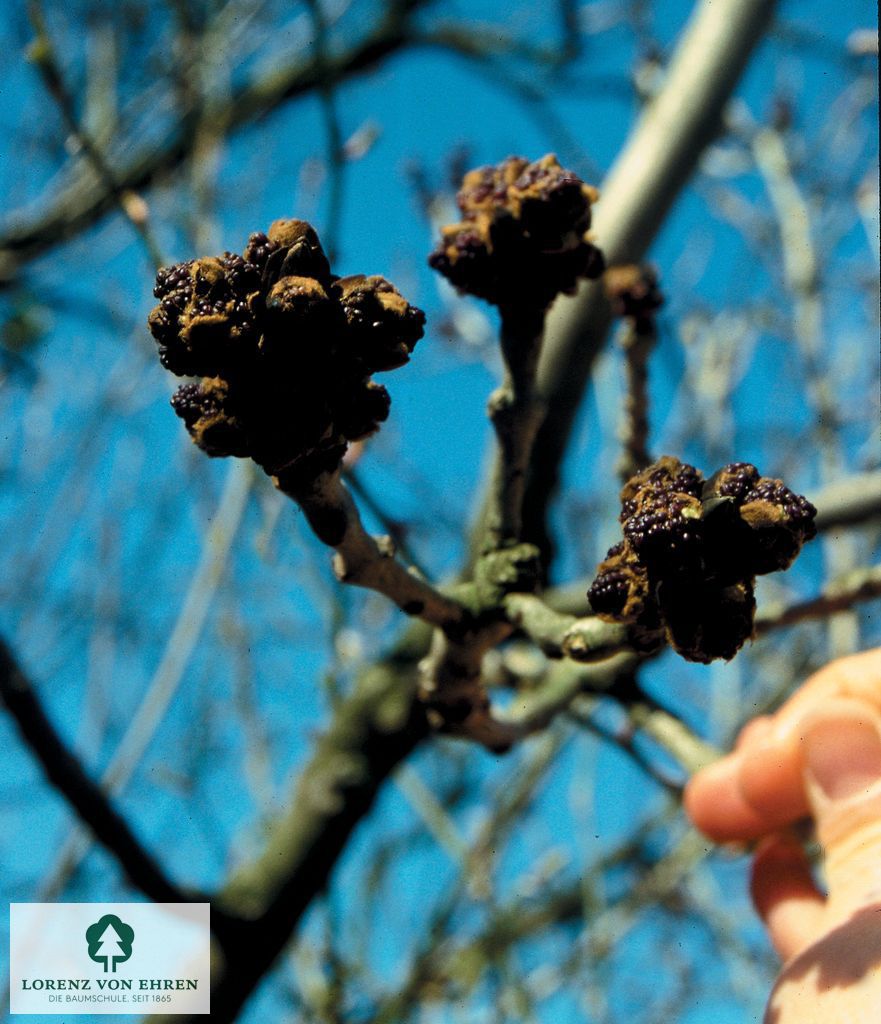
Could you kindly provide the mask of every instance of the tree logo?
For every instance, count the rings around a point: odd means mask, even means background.
[[[106,914],[86,929],[85,935],[88,945],[88,955],[94,962],[103,963],[105,972],[116,973],[117,965],[130,959],[135,934],[134,929],[114,914]]]

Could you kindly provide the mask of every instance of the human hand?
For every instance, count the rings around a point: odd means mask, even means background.
[[[881,648],[866,653],[835,661],[817,673],[774,715],[755,719],[743,729],[732,754],[695,775],[686,789],[685,808],[697,827],[716,842],[762,838],[753,863],[751,896],[785,965],[768,1003],[765,1024],[879,1024],[881,1020]],[[792,834],[781,830],[807,815],[812,816],[823,852],[828,896],[817,889],[804,850]]]

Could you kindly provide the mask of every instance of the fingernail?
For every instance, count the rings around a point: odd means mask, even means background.
[[[844,800],[866,791],[869,786],[881,779],[881,736],[873,722],[854,719],[819,722],[804,736],[804,753],[807,772],[828,800]]]

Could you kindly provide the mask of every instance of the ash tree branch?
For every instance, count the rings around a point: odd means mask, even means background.
[[[854,608],[857,604],[881,597],[881,564],[870,567],[852,570],[828,586],[822,593],[808,600],[789,605],[782,604],[763,607],[756,620],[756,631],[758,635],[803,621],[822,618]]]
[[[620,482],[624,484],[633,476],[652,462],[648,447],[649,429],[649,417],[648,361],[657,339],[655,326],[652,322],[644,326],[627,323],[620,337],[620,346],[624,354],[625,372],[625,389],[624,412],[620,433],[622,452],[617,469]]]
[[[240,942],[229,942],[221,954],[227,959],[212,970],[212,1017],[218,1022],[231,1022],[286,945],[307,908],[326,885],[332,871],[358,823],[368,814],[384,781],[430,732],[423,708],[417,697],[416,663],[426,650],[427,630],[416,623],[393,656],[364,673],[352,694],[340,704],[327,731],[317,742],[313,755],[301,774],[286,805],[288,809],[273,825],[263,853],[252,863],[235,873],[212,904],[233,919],[245,918],[250,925],[241,932]],[[173,1017],[180,1024],[190,1018]]]
[[[856,475],[827,485],[815,496],[814,503],[818,509],[816,524],[818,531],[828,531],[839,527],[856,525],[881,516],[881,470]]]
[[[542,345],[544,310],[510,309],[502,308],[500,341],[505,370],[503,383],[489,398],[488,412],[498,440],[499,456],[492,487],[485,545],[488,551],[519,540],[522,532],[522,505],[528,467],[534,441],[543,417],[543,410],[534,393],[535,375]]]
[[[695,734],[686,724],[644,696],[634,682],[634,675],[644,657],[632,651],[623,651],[595,664],[581,664],[565,661],[553,665],[540,685],[530,692],[520,695],[512,704],[509,715],[510,723],[519,730],[521,738],[545,729],[555,718],[577,704],[583,708],[585,699],[604,695],[615,699],[626,714],[631,727],[644,733],[669,754],[690,773],[717,759],[720,752]]]
[[[339,581],[373,590],[386,596],[408,615],[420,618],[432,625],[447,630],[455,628],[463,619],[464,609],[460,604],[442,594],[413,571],[408,571],[395,557],[392,541],[389,537],[374,538],[365,529],[354,501],[341,479],[339,472],[321,474],[312,484],[289,494],[303,510],[315,534],[322,542],[335,549],[334,570]]]
[[[355,467],[344,463],[343,470],[345,484],[362,505],[377,519],[386,533],[390,536],[395,547],[412,568],[424,576],[428,574],[408,539],[408,530],[405,523],[395,518],[385,507],[370,488],[366,484]]]
[[[57,105],[68,129],[81,148],[108,196],[124,215],[143,243],[147,257],[154,268],[162,263],[161,252],[134,193],[120,187],[101,149],[79,121],[75,101],[68,87],[47,30],[43,10],[38,0],[30,0],[29,17],[36,36],[30,50],[31,58],[39,71],[46,89]]]
[[[183,891],[169,879],[160,865],[142,845],[127,822],[113,806],[105,794],[86,773],[80,761],[63,740],[49,719],[36,693],[5,643],[0,639],[0,699],[15,722],[21,737],[41,766],[49,782],[65,799],[78,816],[92,831],[96,839],[116,860],[132,884],[145,895],[157,902],[186,902],[203,897]]]
[[[567,717],[604,741],[618,748],[650,779],[674,796],[681,796],[684,785],[680,778],[672,776],[662,767],[653,763],[652,759],[644,753],[635,741],[636,729],[633,723],[627,719],[621,727],[609,728],[599,722],[593,713],[594,708],[590,698],[582,698],[575,701],[569,711]]]
[[[595,616],[579,617],[554,610],[536,595],[517,593],[505,597],[505,610],[509,621],[528,637],[550,658],[570,658],[574,661],[585,662],[598,661],[626,649],[628,642],[628,628],[620,624],[606,622]]]
[[[724,109],[751,55],[764,34],[776,7],[774,0],[704,0],[698,5],[672,60],[664,85],[646,108],[628,142],[604,183],[592,230],[610,265],[640,262],[699,161],[704,148],[720,133]],[[537,395],[548,411],[536,440],[524,507],[524,538],[551,551],[546,518],[549,503],[557,488],[559,469],[594,359],[606,339],[611,314],[600,284],[584,283],[574,298],[558,298],[547,319],[545,347],[538,368]]]

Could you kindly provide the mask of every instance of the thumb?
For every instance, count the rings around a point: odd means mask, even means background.
[[[881,900],[881,714],[873,707],[853,698],[832,698],[804,720],[801,729],[806,788],[820,843],[824,850],[830,916],[843,919],[869,904]]]

